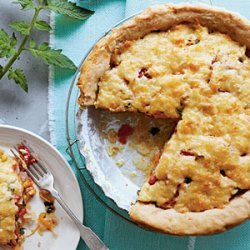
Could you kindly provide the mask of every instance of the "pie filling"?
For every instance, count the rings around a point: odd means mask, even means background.
[[[35,195],[36,191],[33,184],[31,180],[23,170],[21,165],[12,158],[7,155],[0,149],[0,245],[8,245],[12,247],[20,246],[24,239],[24,230],[23,226],[30,220],[30,215],[28,214],[28,210],[27,205],[31,198]]]
[[[98,92],[95,104],[96,108],[104,108],[113,111],[122,111],[141,112],[154,117],[179,119],[179,121],[174,134],[166,144],[159,160],[148,179],[139,192],[138,201],[148,203],[153,203],[162,208],[166,209],[173,208],[179,212],[198,212],[215,208],[223,208],[238,193],[250,189],[250,157],[249,153],[250,127],[250,60],[246,54],[246,47],[234,41],[227,35],[216,32],[210,32],[207,28],[197,24],[180,24],[167,31],[153,32],[138,40],[126,42],[112,54],[110,67],[101,78],[98,85]]]
[[[26,235],[25,232],[29,223],[34,220],[34,215],[31,211],[29,201],[35,196],[36,192],[32,179],[27,175],[26,170],[30,165],[37,162],[37,156],[31,153],[29,149],[20,143],[17,148],[20,157],[13,158],[7,155],[4,151],[0,149],[0,246],[8,246],[14,249],[21,249],[23,243],[26,238],[32,235],[37,231],[41,234],[45,231],[50,231],[56,235],[54,229],[58,221],[55,215],[54,197],[46,190],[40,190],[40,197],[44,202],[46,212],[42,212],[39,216],[38,221],[38,225],[33,229],[32,229],[30,234]]]

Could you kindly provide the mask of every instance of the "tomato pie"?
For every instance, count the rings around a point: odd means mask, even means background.
[[[24,224],[30,221],[29,209],[27,208],[27,204],[36,193],[33,182],[22,169],[22,165],[15,159],[6,154],[1,148],[0,150],[0,246],[7,246],[12,248],[10,249],[20,249],[21,246],[24,240]]]
[[[240,223],[250,217],[250,65],[249,53],[250,43],[250,22],[233,13],[212,7],[187,4],[174,5],[167,4],[149,8],[139,15],[124,23],[98,42],[83,64],[78,82],[81,93],[78,104],[82,107],[93,106],[115,112],[139,112],[154,118],[171,118],[178,121],[176,128],[170,139],[165,145],[160,156],[147,181],[141,188],[137,202],[131,206],[130,214],[131,219],[142,226],[167,233],[179,235],[199,235],[220,232]]]

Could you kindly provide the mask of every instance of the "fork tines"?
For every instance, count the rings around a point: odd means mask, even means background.
[[[30,163],[28,167],[27,165],[25,169],[30,176],[34,181],[37,181],[43,177],[47,174],[49,173],[49,172],[46,167],[41,164],[37,159],[36,162]],[[23,158],[22,154],[20,154],[17,146],[14,146],[14,148],[10,150],[16,159],[22,162],[24,162],[24,158]],[[34,154],[34,151],[32,149],[22,142],[20,145],[24,146],[26,148],[33,154]]]
[[[47,174],[48,173],[48,169],[39,162],[37,158],[36,161],[36,162],[29,165],[32,165],[37,166],[37,165],[43,170],[44,174]],[[28,146],[23,142],[19,145],[21,145],[25,147],[33,154],[35,154],[35,153],[32,148]]]

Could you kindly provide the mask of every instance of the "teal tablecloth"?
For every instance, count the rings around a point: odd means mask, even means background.
[[[99,203],[87,189],[82,186],[85,216],[85,224],[93,229],[111,249],[121,249],[126,250],[139,249],[155,249],[176,250],[180,249],[197,250],[231,250],[235,249],[240,250],[250,250],[250,223],[247,222],[231,230],[221,234],[212,236],[192,237],[178,237],[147,232],[119,218],[112,214]],[[84,22],[80,21],[74,21],[66,17],[57,15],[54,21],[54,32],[51,36],[51,43],[57,48],[62,48],[65,53],[78,65],[86,52],[92,45],[97,38],[116,23],[125,17],[137,12],[152,4],[162,3],[168,1],[146,0],[81,0],[78,4],[96,11],[94,15]],[[65,129],[65,117],[66,99],[72,77],[72,73],[55,68],[51,70],[51,79],[49,100],[50,104],[50,113],[51,137],[52,141],[71,163],[69,156],[64,152],[67,146]],[[235,11],[250,19],[250,0],[204,0],[199,2],[216,5]],[[86,249],[84,243],[80,242],[78,249]],[[71,250],[71,246],[65,246],[64,250]],[[177,3],[182,1],[175,0],[171,3]]]

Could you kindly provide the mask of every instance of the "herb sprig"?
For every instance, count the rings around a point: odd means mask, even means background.
[[[44,42],[38,45],[36,44],[35,40],[31,38],[31,33],[34,28],[41,31],[49,31],[51,28],[49,24],[44,20],[39,19],[39,15],[42,10],[51,10],[57,13],[66,15],[74,19],[84,20],[94,13],[93,11],[80,7],[73,3],[66,0],[17,0],[16,3],[21,5],[22,10],[34,10],[34,13],[30,23],[23,21],[15,21],[10,23],[9,25],[14,31],[10,36],[4,29],[0,29],[0,58],[8,59],[5,65],[0,65],[0,81],[8,73],[8,79],[13,79],[24,91],[28,92],[28,84],[23,70],[19,68],[14,68],[13,65],[16,61],[20,59],[20,56],[23,51],[28,51],[35,57],[40,57],[47,65],[53,65],[72,70],[76,70],[76,66],[74,64],[68,57],[63,54],[61,49],[54,49],[49,46],[49,44]],[[18,43],[15,32],[19,32],[23,39]]]

